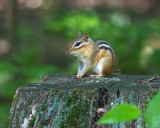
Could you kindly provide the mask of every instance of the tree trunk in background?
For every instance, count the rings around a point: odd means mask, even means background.
[[[116,105],[124,103],[128,103],[137,105],[143,110],[145,109],[146,105],[159,90],[160,85],[160,81],[159,77],[151,76],[143,76],[139,75],[135,76],[126,76],[122,75],[118,76],[113,76],[109,78],[97,78],[85,77],[82,79],[78,79],[73,75],[61,75],[50,74],[46,75],[43,75],[40,83],[30,83],[25,86],[18,88],[15,95],[10,113],[10,128],[39,128],[43,127],[50,128],[143,128],[145,124],[142,118],[140,117],[136,120],[126,123],[121,123],[110,125],[97,125],[96,122],[98,120],[103,116],[104,112],[106,112]],[[151,80],[146,83],[143,81],[148,81],[146,80]],[[149,83],[152,87],[152,88],[147,84]],[[147,126],[144,127],[148,128]]]
[[[16,30],[17,13],[18,9],[18,4],[17,0],[8,0],[7,3],[8,3],[6,7],[5,23],[7,36],[8,41],[10,44],[10,46],[11,48],[9,53],[15,50],[14,49],[14,48],[16,44],[15,45]]]

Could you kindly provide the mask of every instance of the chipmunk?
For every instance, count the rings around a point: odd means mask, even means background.
[[[115,53],[112,47],[107,41],[103,40],[93,40],[89,37],[88,33],[84,33],[82,36],[80,32],[78,32],[78,36],[70,43],[68,47],[67,52],[72,55],[77,56],[78,62],[78,69],[77,78],[80,78],[89,72],[95,73],[97,75],[90,75],[92,76],[96,76],[100,77],[105,76],[110,76],[115,63]]]

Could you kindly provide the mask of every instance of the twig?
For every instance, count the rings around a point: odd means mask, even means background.
[[[147,80],[137,80],[136,83],[147,83],[149,86],[150,87],[152,88],[150,84],[150,82],[153,82],[151,81],[156,80],[160,78],[159,76],[155,76],[155,77],[148,78]]]

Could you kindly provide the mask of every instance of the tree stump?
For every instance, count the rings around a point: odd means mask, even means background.
[[[13,101],[12,107],[10,111],[10,128],[131,128],[140,128],[147,127],[141,117],[131,122],[114,124],[110,125],[97,125],[96,122],[102,117],[104,113],[111,109],[113,107],[119,104],[126,103],[133,104],[139,106],[143,110],[145,110],[146,105],[152,98],[156,94],[160,87],[160,81],[159,76],[154,76],[134,75],[136,76],[121,75],[101,78],[97,77],[91,77],[87,76],[81,79],[77,79],[75,75],[48,74],[44,75],[43,74],[39,83],[29,83],[24,86],[18,88],[15,94]]]

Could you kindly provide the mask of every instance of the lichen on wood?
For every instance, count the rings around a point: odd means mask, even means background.
[[[67,128],[96,128],[101,127],[96,124],[96,122],[99,118],[103,116],[104,112],[106,112],[113,107],[119,104],[124,103],[128,103],[138,105],[141,109],[145,109],[146,105],[152,97],[156,94],[159,89],[160,85],[160,81],[158,78],[151,81],[149,81],[150,86],[148,86],[148,83],[142,81],[146,81],[150,78],[156,77],[154,76],[140,76],[142,75],[134,76],[126,76],[122,75],[116,76],[112,76],[107,78],[91,77],[87,76],[81,79],[77,79],[75,75],[47,74],[42,76],[40,82],[36,83],[29,83],[24,86],[18,88],[15,94],[11,110],[10,111],[10,128]],[[102,128],[132,127],[136,128],[145,126],[143,121],[140,116],[138,119],[128,123],[122,123],[111,125],[101,125]]]

